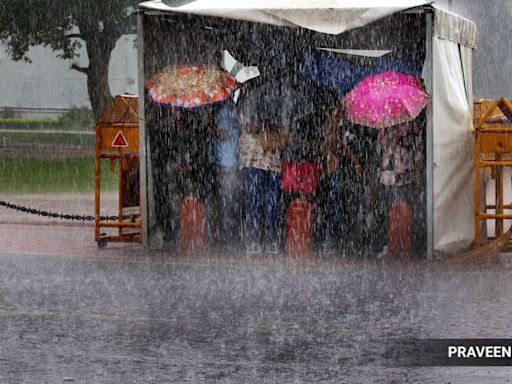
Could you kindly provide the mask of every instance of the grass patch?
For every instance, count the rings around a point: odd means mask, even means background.
[[[0,120],[0,129],[23,130],[46,130],[61,129],[59,125],[57,120],[53,119],[41,118],[4,118]]]
[[[6,116],[0,117],[0,129],[23,130],[48,130],[89,131],[93,132],[95,128],[95,120],[91,109],[85,108],[75,108],[77,107],[69,109],[65,114],[57,118],[39,117],[41,118],[26,118],[11,116]]]
[[[61,116],[58,120],[59,125],[64,129],[79,130],[89,130],[94,131],[95,127],[95,121],[93,113],[91,109],[84,107],[75,107],[68,110],[65,114]]]
[[[20,144],[21,143],[56,144],[61,144],[77,146],[85,148],[94,148],[95,139],[95,135],[85,134],[65,134],[61,133],[27,132],[19,131],[21,132],[0,132],[0,145],[8,146],[14,143]]]
[[[12,117],[10,118],[0,118],[0,123],[3,124],[38,124],[36,123],[43,124],[49,124],[53,123],[54,124],[58,122],[58,120],[53,118],[26,118],[16,117]]]
[[[94,193],[95,185],[94,158],[43,159],[35,158],[0,158],[0,193],[47,193],[70,192],[89,192]],[[102,190],[117,190],[118,170],[111,172],[108,161],[102,161],[101,182]]]

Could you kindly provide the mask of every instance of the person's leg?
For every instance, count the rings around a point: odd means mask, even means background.
[[[226,237],[227,236],[226,221],[227,213],[226,184],[225,180],[226,176],[225,167],[221,166],[217,166],[218,195],[218,218],[217,225],[219,236],[219,245],[224,246],[227,240]]]
[[[326,240],[327,221],[327,215],[328,189],[328,176],[324,169],[319,183],[319,187],[315,195],[315,203],[316,207],[312,227],[312,233],[313,249],[320,252],[322,251]]]
[[[154,212],[156,228],[151,225],[151,231],[155,230],[163,235],[164,242],[169,241],[171,237],[172,228],[171,215],[171,210],[169,198],[169,187],[170,181],[167,169],[167,158],[162,154],[158,154],[151,153],[153,184]]]
[[[255,168],[244,168],[242,171],[245,189],[245,244],[247,248],[254,248],[260,243],[260,215],[261,205],[262,183],[262,170]]]
[[[205,196],[204,200],[206,213],[206,235],[209,246],[216,246],[220,239],[219,226],[220,228],[220,201],[219,197],[220,189],[220,177],[218,167],[212,166],[208,173],[208,177],[204,181],[210,184],[207,188],[204,188]]]
[[[374,213],[374,224],[370,232],[368,241],[371,245],[369,252],[369,256],[374,257],[372,256],[382,257],[387,254],[388,228],[389,211],[393,200],[394,200],[394,187],[384,185],[379,183],[377,186],[377,194],[378,198],[375,204]]]
[[[239,216],[238,199],[239,195],[238,180],[238,169],[235,167],[219,167],[219,182],[220,186],[219,190],[220,206],[220,223],[221,239],[225,246],[231,243],[234,245],[239,241]]]
[[[416,257],[424,257],[427,249],[427,237],[426,214],[425,191],[411,183],[409,187],[408,198],[408,202],[413,212],[413,250]]]
[[[365,187],[362,180],[358,178],[351,166],[347,166],[341,169],[342,174],[339,216],[340,216],[339,230],[341,241],[340,247],[347,258],[354,258],[362,252],[363,246],[363,236],[366,232],[364,228],[366,228],[366,215],[362,214],[363,210],[365,195]]]
[[[341,195],[342,191],[341,190],[342,185],[341,182],[341,171],[336,169],[329,177],[329,186],[327,210],[326,217],[327,221],[326,236],[326,251],[331,252],[337,252],[339,248],[340,238],[341,203],[342,202]]]
[[[268,171],[264,171],[263,193],[265,216],[265,232],[266,236],[265,240],[270,244],[274,244],[270,247],[274,248],[277,247],[278,239],[278,225],[279,209],[278,205],[279,197],[279,187],[280,175],[278,172]]]
[[[416,205],[420,203],[421,197],[417,195],[415,190],[414,183],[410,182],[400,187],[398,194],[395,198],[396,201],[400,200],[407,205],[409,209],[404,211],[404,218],[410,225],[409,231],[404,239],[409,247],[410,255],[408,256],[413,256],[415,251],[415,231],[417,228],[417,224],[418,216],[421,214],[418,209]]]
[[[168,239],[175,248],[178,243],[178,238],[180,223],[180,218],[181,206],[185,198],[185,189],[183,185],[183,181],[180,174],[174,173],[171,178],[168,189],[168,195],[170,211],[168,221],[169,219],[170,226],[168,235]]]

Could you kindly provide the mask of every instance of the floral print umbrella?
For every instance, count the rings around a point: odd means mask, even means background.
[[[383,128],[396,125],[414,120],[425,106],[429,103],[430,97],[423,89],[421,82],[417,77],[397,72],[389,71],[365,77],[343,98],[347,118],[350,122],[374,128]]]
[[[233,92],[239,88],[239,84],[229,73],[211,66],[194,66],[180,65],[178,66],[168,66],[162,70],[145,83],[145,88],[152,100],[157,103],[177,107],[190,109],[209,104],[213,104],[224,100],[230,97]]]

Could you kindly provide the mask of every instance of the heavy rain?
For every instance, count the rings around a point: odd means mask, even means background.
[[[509,327],[510,232],[512,184],[509,137],[512,118],[504,25],[512,9],[505,0],[488,7],[484,1],[370,1],[359,4],[342,1],[250,1],[241,5],[231,1],[65,1],[61,4],[0,0],[0,261],[0,341],[0,383],[214,383],[461,383],[510,382],[510,358],[447,359],[447,345],[494,347],[512,345]]]

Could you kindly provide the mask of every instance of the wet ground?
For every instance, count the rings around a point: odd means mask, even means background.
[[[164,253],[149,252],[136,245],[112,244],[100,252],[92,240],[92,228],[75,226],[4,225],[0,224],[0,243],[5,245],[0,252],[0,383],[334,383],[504,383],[512,381],[512,369],[492,367],[483,368],[395,367],[387,351],[390,345],[396,348],[396,340],[407,337],[485,338],[511,338],[511,272],[496,266],[484,269],[451,269],[424,263],[407,266],[365,263],[339,263],[314,261],[299,263],[267,258],[245,260],[220,257],[172,257]]]

